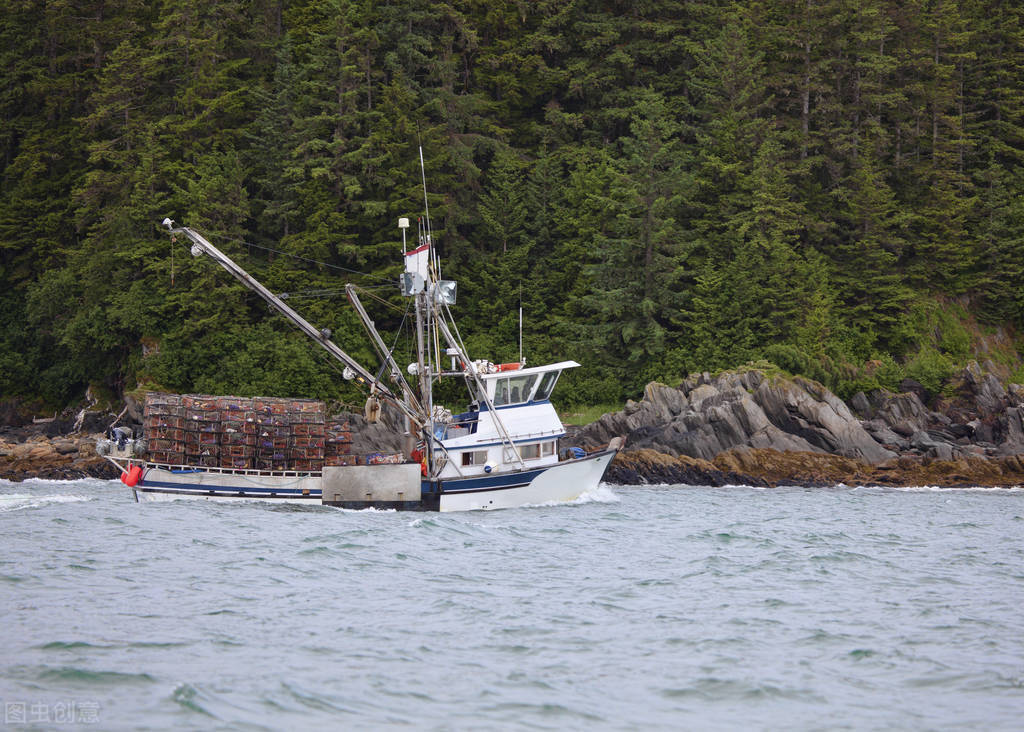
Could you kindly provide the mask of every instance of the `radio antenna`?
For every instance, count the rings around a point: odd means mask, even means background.
[[[425,175],[425,166],[421,140],[418,147],[421,169],[421,176],[424,199],[426,230],[427,241],[430,246],[429,250],[432,265],[437,279],[440,279],[439,263],[432,239],[432,235],[429,211],[429,205]]]
[[[523,318],[522,295],[522,286],[520,281],[519,288],[519,359],[520,365],[526,364],[523,357]]]

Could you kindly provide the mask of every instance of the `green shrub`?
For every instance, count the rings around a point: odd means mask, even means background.
[[[937,344],[940,351],[948,355],[956,362],[963,362],[969,359],[971,354],[971,334],[962,322],[967,317],[965,312],[957,306],[949,306],[945,308],[938,308],[935,314],[938,333]]]
[[[907,364],[906,373],[908,377],[917,381],[930,391],[937,393],[941,391],[944,382],[952,376],[955,369],[954,363],[945,355],[941,353],[934,348],[927,346],[922,348],[914,358]]]
[[[794,345],[781,343],[767,346],[763,352],[764,358],[785,372],[795,375],[809,375],[810,367],[810,359],[801,349]]]
[[[906,376],[904,368],[888,353],[884,353],[876,356],[871,360],[882,363],[874,371],[873,376],[880,387],[893,391],[898,391],[899,384]]]
[[[860,376],[853,379],[842,379],[838,381],[833,390],[835,394],[845,401],[848,401],[859,392],[869,393],[882,387],[874,376]]]
[[[672,385],[679,384],[693,369],[692,362],[688,350],[674,346],[668,350],[664,358],[664,363],[660,366],[660,370],[655,370],[651,368],[645,369],[644,376],[645,382],[660,381]]]

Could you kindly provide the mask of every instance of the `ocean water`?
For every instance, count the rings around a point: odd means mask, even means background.
[[[443,515],[198,502],[135,504],[120,482],[31,482],[0,484],[0,695],[4,726],[13,729],[476,729],[1021,729],[1024,725],[1024,490],[759,489],[741,487],[603,487],[572,505]]]

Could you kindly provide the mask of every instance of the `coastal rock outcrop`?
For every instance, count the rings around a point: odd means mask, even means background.
[[[20,481],[30,478],[36,478],[53,480],[92,477],[106,479],[117,478],[120,473],[112,464],[95,453],[95,443],[102,435],[98,433],[74,437],[48,437],[44,434],[35,434],[23,442],[13,442],[0,438],[0,479]]]
[[[933,409],[926,406],[916,390],[897,394],[883,390],[877,390],[868,395],[858,394],[851,399],[851,403],[865,428],[873,438],[888,449],[901,453],[907,452],[947,460],[984,456],[1011,456],[1024,453],[1024,388],[1013,383],[1006,389],[993,374],[983,371],[976,362],[972,362],[947,385],[944,395],[933,399]]]
[[[680,484],[722,486],[738,484],[760,486],[768,486],[767,482],[749,473],[738,472],[727,467],[721,468],[706,460],[684,456],[673,457],[649,448],[618,453],[605,475],[606,482],[623,485],[654,484]]]
[[[637,476],[649,482],[661,482],[666,475],[685,475],[704,484],[720,485],[737,481],[754,484],[828,485],[838,483],[894,485],[1018,485],[1024,481],[1024,387],[1012,384],[1005,388],[994,375],[972,362],[936,396],[914,380],[903,380],[901,394],[881,390],[853,395],[849,406],[819,383],[798,377],[770,376],[756,370],[694,375],[675,388],[656,383],[648,384],[641,402],[628,402],[624,411],[604,415],[591,425],[570,430],[567,439],[591,449],[619,435],[626,437],[626,450],[613,463],[606,480],[618,482]]]
[[[788,379],[752,371],[728,372],[713,378],[707,373],[689,378],[677,388],[655,383],[649,384],[640,403],[629,402],[622,412],[604,415],[596,422],[572,433],[571,439],[586,447],[596,447],[619,435],[627,436],[627,447],[635,449],[648,448],[674,456],[686,456],[708,460],[733,448],[769,449],[784,452],[816,452],[834,454],[878,464],[897,455],[871,436],[842,400],[820,385],[803,378]]]
[[[606,482],[623,485],[673,483],[677,484],[721,486],[725,485],[825,487],[839,485],[917,486],[963,487],[970,486],[1006,487],[1024,485],[1024,462],[1017,455],[989,458],[974,456],[945,460],[916,455],[905,455],[875,465],[862,460],[817,452],[787,452],[742,447],[724,452],[710,462],[684,456],[674,457],[648,449],[628,450],[618,454],[605,475]]]

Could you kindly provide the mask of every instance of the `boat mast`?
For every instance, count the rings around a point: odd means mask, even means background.
[[[421,398],[426,422],[432,428],[434,417],[434,407],[432,399],[432,388],[434,373],[432,353],[437,352],[436,362],[438,376],[443,370],[440,360],[440,344],[442,335],[449,346],[457,351],[476,388],[476,393],[487,405],[495,425],[503,441],[507,457],[505,462],[517,462],[521,470],[526,468],[525,462],[487,393],[486,387],[477,370],[470,360],[464,345],[448,325],[449,318],[454,328],[454,321],[448,308],[455,300],[455,283],[441,280],[439,259],[432,241],[429,213],[429,205],[422,148],[420,144],[419,152],[425,211],[425,217],[418,228],[418,248],[405,252],[405,230],[408,226],[408,219],[399,218],[399,226],[403,232],[403,250],[406,261],[402,284],[403,296],[415,296],[417,340],[417,358],[416,369],[420,379]],[[427,450],[430,472],[434,469],[432,448]],[[424,435],[429,447],[434,439],[432,432],[428,429]],[[442,442],[438,441],[442,449],[447,451]]]
[[[331,340],[329,330],[319,330],[312,325],[201,235],[189,227],[174,227],[174,222],[166,217],[163,222],[172,235],[184,234],[192,243],[192,252],[195,257],[204,254],[210,257],[248,288],[265,300],[269,305],[287,318],[308,336],[319,344],[330,354],[353,371],[360,380],[374,388],[381,397],[398,407],[401,411],[421,425],[420,414],[395,395],[393,391]]]
[[[420,376],[422,398],[428,420],[433,419],[432,385],[433,381],[431,365],[429,340],[431,332],[431,303],[429,298],[433,296],[434,283],[439,279],[440,275],[432,239],[428,195],[425,176],[425,168],[422,145],[418,145],[421,168],[421,179],[424,198],[424,207],[425,243],[427,247],[427,281],[424,290],[417,294],[416,304],[417,322],[417,360]]]

